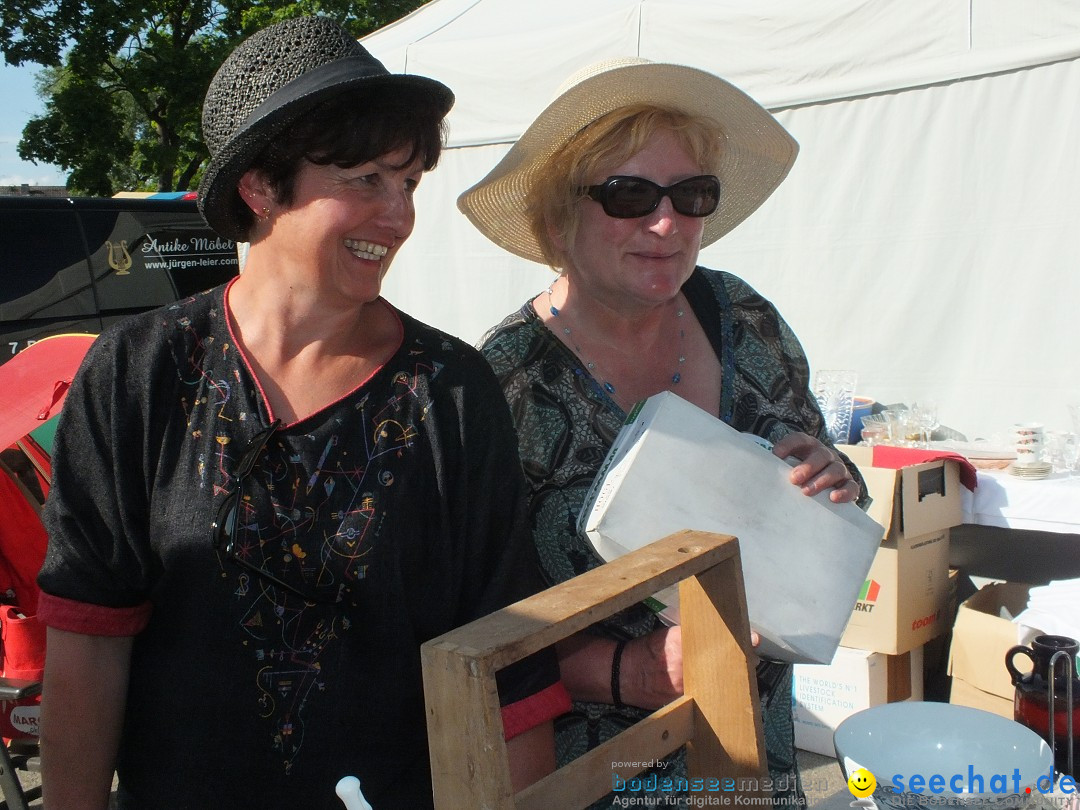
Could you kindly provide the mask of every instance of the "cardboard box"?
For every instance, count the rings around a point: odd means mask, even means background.
[[[885,541],[878,551],[841,640],[843,645],[896,655],[918,647],[948,630],[948,577],[949,531],[945,529],[928,535]]]
[[[1026,609],[1030,585],[1005,582],[986,585],[960,605],[953,628],[948,669],[951,680],[950,703],[991,711],[1013,720],[1013,701],[1015,689],[1005,666],[1005,653],[1018,643],[1018,629],[1016,624],[1000,615],[1003,607],[1011,617]]]
[[[896,656],[839,646],[831,664],[825,665],[796,664],[794,668],[793,693],[793,714],[796,747],[827,756],[835,756],[833,733],[839,724],[858,711],[891,702],[923,699],[923,652],[921,647]]]
[[[857,465],[867,484],[873,502],[868,510],[869,515],[886,528],[884,540],[894,540],[902,537],[913,538],[933,533],[959,525],[963,520],[963,511],[959,464],[956,460],[942,459],[897,469],[873,467],[873,447],[842,445],[837,448]]]
[[[1012,697],[1007,698],[985,692],[961,679],[953,678],[951,682],[949,702],[953,704],[984,710],[1011,720],[1014,719],[1014,702]]]
[[[949,582],[949,528],[962,523],[962,502],[959,464],[954,460],[940,459],[897,469],[872,467],[872,448],[842,445],[839,449],[855,462],[867,483],[873,502],[868,512],[886,530],[841,641],[841,645],[894,655],[905,653],[946,632],[950,626],[948,606]]]

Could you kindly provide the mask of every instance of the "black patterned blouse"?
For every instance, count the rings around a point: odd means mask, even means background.
[[[51,542],[42,572],[39,617],[51,627],[92,635],[134,636],[124,730],[118,757],[120,807],[270,807],[341,810],[334,787],[345,774],[360,777],[366,798],[377,808],[432,808],[432,796],[421,672],[420,643],[535,592],[541,587],[524,512],[527,488],[517,469],[514,429],[496,380],[477,350],[398,311],[400,343],[392,357],[351,392],[297,422],[281,425],[263,445],[251,442],[275,417],[228,321],[224,287],[127,320],[98,336],[68,394],[57,436],[53,485],[45,515]],[[508,667],[499,674],[504,705],[531,697],[557,680],[554,656],[549,661]],[[212,523],[228,502],[237,503],[232,552]],[[253,464],[244,476],[241,463],[254,445]]]
[[[627,415],[573,354],[543,323],[528,302],[485,335],[480,346],[500,380],[518,430],[520,455],[531,490],[530,517],[544,572],[550,583],[558,583],[602,564],[587,540],[575,530],[585,495]],[[773,305],[742,280],[730,274],[697,267],[682,290],[722,364],[721,419],[741,431],[752,433],[774,442],[790,432],[805,432],[829,444],[822,414],[811,391],[808,362],[799,341]],[[791,709],[791,673],[789,665],[762,664],[758,669],[770,772],[778,802],[791,803],[802,798],[795,761]],[[632,707],[576,702],[571,713],[557,721],[557,742],[560,765],[577,757],[648,714]],[[659,627],[655,614],[639,605],[593,627],[595,633],[615,640],[639,637]],[[684,757],[676,755],[656,771],[661,785],[666,777],[676,783],[686,775]],[[593,807],[611,806],[615,793]],[[634,795],[620,790],[618,797]]]

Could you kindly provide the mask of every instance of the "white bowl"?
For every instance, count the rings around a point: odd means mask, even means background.
[[[968,808],[988,807],[1004,800],[1015,806],[1018,794],[1023,800],[1051,789],[1053,776],[1051,748],[1039,735],[1019,723],[985,711],[946,703],[909,701],[878,706],[855,713],[839,725],[834,734],[834,745],[845,779],[861,767],[873,773],[878,786],[872,797],[880,806],[909,808],[947,805]],[[922,776],[921,785],[911,777]]]

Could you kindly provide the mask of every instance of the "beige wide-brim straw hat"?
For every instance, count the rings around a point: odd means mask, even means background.
[[[452,92],[440,82],[418,75],[392,74],[349,33],[329,18],[313,16],[288,20],[263,29],[242,42],[221,65],[207,90],[202,115],[203,136],[212,157],[198,189],[198,205],[210,227],[226,238],[245,242],[247,227],[237,214],[239,179],[262,150],[277,135],[322,101],[349,90],[360,88],[391,91],[397,101],[431,105],[439,115],[446,115],[455,100]]]
[[[458,197],[458,207],[485,236],[511,253],[535,262],[547,263],[526,216],[526,201],[539,170],[582,129],[615,109],[634,104],[649,104],[711,119],[720,126],[722,143],[718,176],[721,184],[720,205],[704,222],[702,247],[715,242],[754,212],[773,192],[789,172],[798,151],[798,144],[771,114],[741,90],[721,78],[697,68],[633,58],[605,61],[585,68],[568,79],[548,107],[542,111],[500,162],[481,180]]]

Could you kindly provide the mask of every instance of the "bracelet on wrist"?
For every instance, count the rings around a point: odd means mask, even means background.
[[[615,706],[620,708],[625,706],[621,698],[620,682],[621,674],[621,661],[627,640],[621,640],[615,645],[613,656],[611,670],[611,687],[612,701]]]

